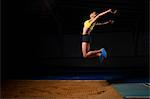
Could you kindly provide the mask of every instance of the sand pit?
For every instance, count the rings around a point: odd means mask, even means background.
[[[5,98],[15,98],[22,99],[20,98],[29,99],[35,98],[38,99],[77,99],[123,99],[121,95],[110,85],[104,80],[7,80],[2,83],[2,97]]]

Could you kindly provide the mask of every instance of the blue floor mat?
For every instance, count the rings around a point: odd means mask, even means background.
[[[60,75],[62,76],[58,75],[53,76],[55,75],[40,76],[35,77],[37,76],[30,78],[33,80],[106,80],[111,83],[119,82],[134,83],[143,83],[148,82],[146,78],[129,78],[131,79],[127,78],[129,79],[126,78],[121,75],[113,74],[108,74],[110,73],[106,74],[84,74],[78,75],[80,74],[74,75]]]
[[[64,75],[60,76],[50,76],[36,77],[31,78],[34,80],[38,79],[39,81],[39,79],[42,80],[109,80],[121,78],[121,76],[117,75],[109,76],[111,75],[104,75],[106,76],[100,75],[65,75],[67,76]]]
[[[131,97],[146,97],[146,99],[148,99],[149,96],[150,98],[150,88],[149,87],[144,85],[144,83],[124,83],[122,84],[113,84],[113,86],[120,94],[126,98]]]

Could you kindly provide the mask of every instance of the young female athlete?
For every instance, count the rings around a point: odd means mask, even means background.
[[[110,23],[112,24],[114,21],[110,20],[106,22],[102,23],[96,23],[97,19],[104,15],[108,13],[112,13],[115,14],[117,10],[113,11],[111,10],[113,9],[108,9],[110,10],[107,10],[103,12],[98,14],[94,11],[90,14],[90,19],[85,21],[84,24],[82,35],[82,53],[84,58],[86,58],[99,57],[100,61],[104,60],[102,59],[107,57],[107,53],[104,48],[98,49],[100,50],[95,50],[91,51],[90,48],[91,37],[90,36],[91,32],[93,29],[95,25],[102,25]]]

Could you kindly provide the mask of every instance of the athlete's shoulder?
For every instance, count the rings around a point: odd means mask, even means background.
[[[90,22],[90,20],[86,20],[84,23]]]
[[[84,23],[84,25],[90,25],[90,20],[86,20]]]

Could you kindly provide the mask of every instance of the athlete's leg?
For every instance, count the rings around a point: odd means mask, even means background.
[[[84,42],[82,42],[82,49],[83,57],[86,58],[98,57],[102,54],[101,53],[100,54],[101,50],[98,50],[90,51],[90,43]]]

